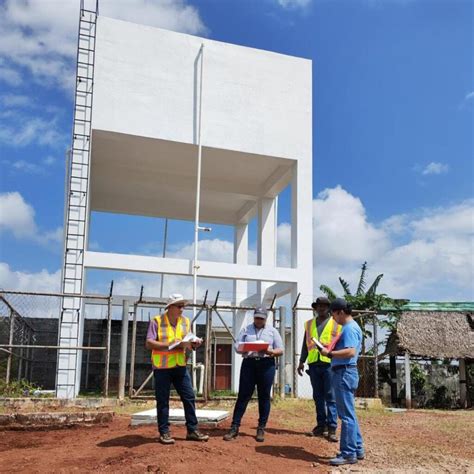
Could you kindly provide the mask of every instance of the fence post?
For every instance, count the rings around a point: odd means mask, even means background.
[[[136,344],[137,322],[137,318],[136,320],[138,306],[136,302],[134,305],[133,314],[132,332],[131,349],[130,364],[129,387],[129,397],[132,397],[134,393],[134,374],[136,355]]]
[[[107,303],[107,323],[106,338],[105,371],[104,396],[106,399],[109,395],[109,383],[110,365],[111,343],[111,329],[112,313],[112,309],[111,296],[109,296]]]
[[[129,308],[129,300],[123,300],[122,313],[121,340],[120,354],[119,365],[119,376],[118,399],[123,400],[125,396],[125,385],[126,375],[127,359],[128,337]]]
[[[373,323],[374,345],[374,375],[375,379],[374,386],[374,397],[378,399],[378,334],[377,332],[378,320],[376,315],[373,315]]]
[[[279,358],[279,389],[281,398],[285,398],[286,372],[286,361],[285,357],[286,341],[286,307],[280,305],[279,309],[280,321],[280,325],[279,329],[281,338],[283,342],[283,354]]]
[[[205,351],[205,372],[204,391],[205,393],[204,398],[206,402],[213,397],[211,395],[212,375],[211,369],[212,361],[212,343],[211,339],[212,335],[212,308],[207,308],[206,313],[206,328]]]
[[[14,328],[15,320],[15,315],[14,311],[10,308],[10,317],[9,338],[9,345],[11,346],[13,343]],[[6,374],[6,384],[10,383],[11,370],[12,360],[12,348],[10,347],[7,361]]]
[[[297,339],[298,341],[296,330],[297,332],[296,315],[296,310],[294,307],[292,310],[292,357],[293,361],[292,368],[292,397],[295,398],[297,397],[296,388],[297,388],[296,369],[298,365],[297,354]]]

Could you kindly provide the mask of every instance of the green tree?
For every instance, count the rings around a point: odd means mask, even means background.
[[[378,287],[384,275],[380,273],[368,287],[367,282],[367,262],[364,262],[361,267],[361,271],[356,292],[352,293],[349,283],[340,276],[339,281],[342,287],[344,298],[351,304],[353,309],[362,312],[367,311],[366,315],[363,314],[356,319],[366,337],[372,337],[371,331],[366,327],[367,317],[370,313],[374,312],[379,315],[385,315],[377,321],[381,327],[386,327],[390,332],[396,329],[396,324],[401,313],[402,306],[407,303],[407,300],[399,300],[391,298],[386,293],[377,293]],[[327,285],[321,285],[320,290],[331,300],[336,299],[336,292]],[[362,352],[365,355],[365,343]]]

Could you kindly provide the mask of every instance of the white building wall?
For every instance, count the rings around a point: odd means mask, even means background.
[[[311,61],[260,50],[228,44],[183,34],[103,17],[98,18],[93,129],[111,131],[188,143],[196,143],[197,81],[198,66],[196,60],[200,47],[204,44],[203,116],[203,145],[286,158],[305,159],[311,154]]]

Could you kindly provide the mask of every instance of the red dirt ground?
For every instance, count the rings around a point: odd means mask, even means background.
[[[256,407],[251,407],[245,418],[240,437],[231,443],[223,441],[222,436],[229,424],[228,420],[222,427],[205,430],[212,438],[206,443],[186,442],[184,426],[172,427],[172,432],[177,441],[174,446],[164,446],[157,443],[156,427],[151,425],[130,428],[130,416],[117,415],[111,424],[104,426],[79,427],[46,431],[0,431],[0,472],[115,472],[238,473],[259,472],[268,473],[338,472],[328,467],[328,460],[336,453],[338,445],[321,438],[304,437],[304,431],[311,426],[313,409],[310,403],[284,402],[274,407],[264,443],[257,443],[254,438],[256,423]],[[459,412],[413,411],[408,413],[392,414],[380,412],[360,412],[361,427],[366,443],[367,459],[354,466],[338,471],[381,472],[474,472],[474,411]]]

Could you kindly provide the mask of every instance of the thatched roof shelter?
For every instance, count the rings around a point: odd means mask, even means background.
[[[400,355],[406,352],[414,356],[433,358],[466,359],[474,359],[474,313],[455,311],[418,311],[403,312],[397,326],[397,332],[389,337],[385,353],[387,355]]]

